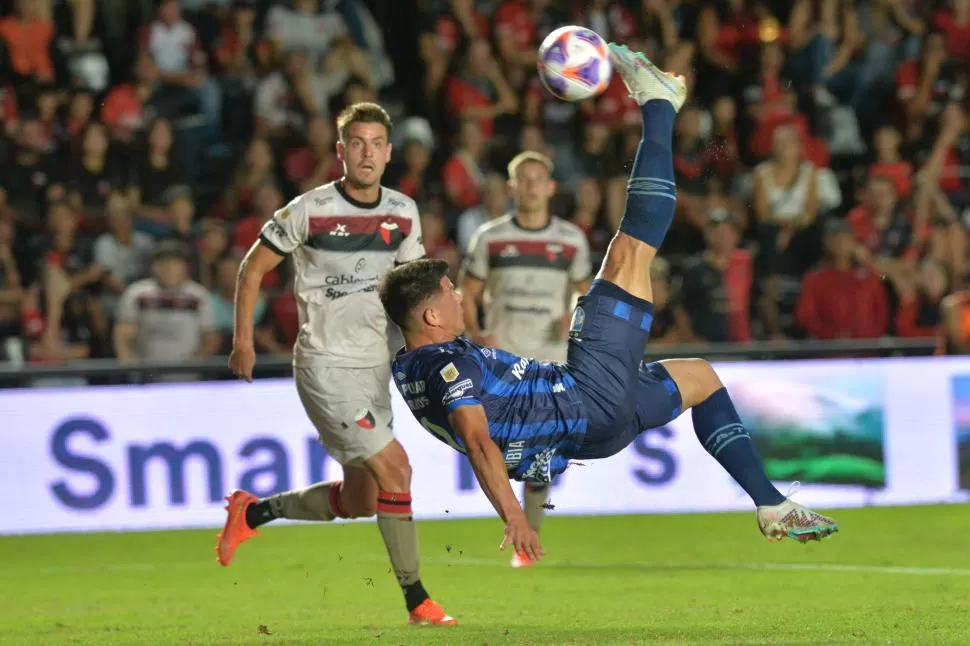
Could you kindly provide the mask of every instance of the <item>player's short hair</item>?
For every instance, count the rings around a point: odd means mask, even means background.
[[[411,317],[415,309],[441,290],[441,279],[449,274],[449,266],[446,261],[438,259],[419,259],[395,268],[385,275],[379,286],[379,296],[387,316],[403,330],[409,329],[412,321]]]
[[[527,163],[538,163],[544,166],[551,176],[554,169],[553,161],[545,154],[535,151],[523,151],[515,156],[508,164],[507,169],[509,179],[514,180],[517,170],[523,165]]]
[[[393,127],[392,121],[385,109],[376,103],[370,102],[359,102],[346,107],[337,117],[336,124],[340,140],[345,142],[348,129],[353,123],[378,123],[384,125],[389,138]]]

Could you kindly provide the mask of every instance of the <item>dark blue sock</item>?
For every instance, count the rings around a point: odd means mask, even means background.
[[[670,102],[658,99],[646,102],[641,108],[643,123],[643,136],[638,147],[627,190],[628,194],[624,214],[620,224],[621,231],[655,248],[659,248],[673,220],[676,203],[676,190],[673,161],[673,128],[676,112]]]
[[[765,472],[761,460],[749,435],[743,426],[726,389],[722,387],[703,402],[692,409],[692,419],[696,435],[703,446],[747,493],[757,506],[780,504],[786,498],[772,485]]]

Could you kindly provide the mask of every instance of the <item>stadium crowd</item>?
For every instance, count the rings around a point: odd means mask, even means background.
[[[476,227],[509,210],[504,165],[520,150],[542,151],[554,160],[559,189],[550,210],[584,229],[597,264],[623,211],[628,170],[640,133],[640,113],[617,75],[601,97],[576,105],[555,100],[536,78],[536,45],[556,26],[582,23],[688,77],[692,97],[676,123],[677,218],[655,272],[656,343],[942,336],[949,352],[970,347],[970,315],[961,296],[967,277],[967,227],[970,223],[970,137],[965,110],[970,54],[970,0],[286,0],[1,0],[0,9],[0,360],[48,364],[99,356],[127,361],[199,358],[227,353],[231,342],[233,288],[239,260],[270,216],[298,192],[341,177],[332,117],[347,104],[379,100],[395,117],[395,155],[384,182],[418,201],[428,255],[449,260],[456,276]],[[266,278],[256,341],[259,351],[288,357],[298,329],[287,264]],[[135,307],[150,296],[158,308]]]

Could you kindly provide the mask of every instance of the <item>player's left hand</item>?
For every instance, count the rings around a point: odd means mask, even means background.
[[[499,550],[504,551],[510,544],[516,552],[527,556],[534,561],[538,561],[544,554],[537,532],[529,524],[524,515],[522,518],[513,520],[506,525],[503,540]]]

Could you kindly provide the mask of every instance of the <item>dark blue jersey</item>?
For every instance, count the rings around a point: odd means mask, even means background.
[[[588,424],[584,406],[574,378],[562,364],[542,362],[520,357],[501,350],[479,346],[460,336],[453,342],[423,346],[410,352],[400,351],[395,358],[392,369],[396,385],[416,418],[428,431],[453,448],[464,453],[464,444],[449,421],[449,414],[461,406],[482,405],[489,423],[489,435],[502,451],[509,476],[514,479],[536,482],[547,482],[566,469],[569,459],[581,446]]]

